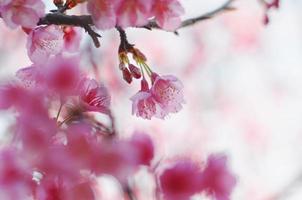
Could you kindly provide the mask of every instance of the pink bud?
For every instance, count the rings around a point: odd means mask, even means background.
[[[123,74],[123,78],[126,82],[130,84],[132,81],[132,76],[129,70],[127,69],[129,68],[125,68],[123,69],[122,70]]]
[[[137,67],[132,64],[130,64],[129,67],[131,73],[133,77],[137,79],[141,78],[141,70]]]

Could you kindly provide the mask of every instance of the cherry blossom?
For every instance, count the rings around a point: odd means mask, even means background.
[[[28,55],[32,62],[37,63],[43,63],[52,55],[57,55],[63,50],[64,42],[63,38],[64,34],[62,30],[59,26],[51,25],[49,26],[41,26],[34,29],[33,30],[29,35],[27,42],[27,49]]]
[[[116,16],[114,8],[116,0],[89,0],[87,4],[87,8],[91,15],[96,27],[100,29],[107,29],[114,28],[116,24]]]
[[[82,79],[82,75],[79,68],[79,59],[75,57],[65,58],[61,56],[57,56],[59,57],[53,57],[55,58],[49,60],[44,67],[45,67],[44,78],[45,76],[46,87],[62,95],[70,95],[76,93],[76,89]]]
[[[141,82],[141,90],[132,97],[131,96],[132,106],[132,114],[143,118],[144,119],[151,119],[153,116],[164,119],[165,114],[159,105],[155,100],[152,94],[149,89],[148,83],[144,78]]]
[[[170,112],[175,113],[181,110],[182,108],[182,104],[186,102],[184,101],[183,88],[183,84],[174,76],[170,75],[164,76],[160,76],[154,73],[152,75],[152,80],[153,84],[151,90],[152,95],[156,101],[164,111],[168,113]]]
[[[34,28],[37,24],[39,20],[39,18],[43,16],[45,12],[44,11],[45,7],[44,3],[40,0],[7,0],[3,1],[0,1],[0,12],[3,19],[6,24],[11,28],[15,28],[19,26],[19,25],[26,28]]]
[[[236,184],[236,179],[234,175],[232,174],[227,166],[227,158],[225,155],[221,155],[217,154],[219,155],[211,155],[208,159],[206,168],[203,170],[200,181],[200,186],[201,190],[205,191],[210,195],[211,195],[216,198],[214,199],[221,200],[229,200],[231,192]]]
[[[24,199],[24,197],[29,195],[32,189],[33,184],[31,171],[31,167],[22,159],[22,155],[17,151],[13,148],[8,148],[6,149],[2,149],[0,153],[0,199],[8,199],[13,200]]]
[[[85,110],[90,111],[94,111],[101,112],[107,114],[109,113],[110,100],[110,96],[105,86],[96,82],[94,79],[85,79],[81,81],[81,89],[80,99],[82,103]]]
[[[151,5],[152,7],[153,0],[126,0],[128,1],[122,0],[118,0],[115,7],[115,11],[117,19],[117,25],[122,27],[139,26],[145,25],[150,17]]]
[[[178,0],[154,0],[152,8],[152,13],[155,17],[156,21],[160,27],[164,29],[169,31],[173,31],[178,28],[181,23],[180,15],[184,14],[184,10]]]
[[[196,164],[189,160],[183,160],[185,161],[180,161],[170,168],[166,169],[160,176],[159,179],[160,183],[160,187],[166,200],[187,200],[193,195],[198,192],[198,178],[200,175],[200,170]]]
[[[130,140],[130,142],[137,152],[137,159],[139,164],[146,165],[150,165],[151,162],[154,156],[154,147],[153,143],[151,139],[147,134],[143,133],[135,132]]]

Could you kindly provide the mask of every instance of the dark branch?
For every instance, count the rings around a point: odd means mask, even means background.
[[[93,20],[92,19],[90,15],[83,15],[79,16],[73,15],[67,15],[63,13],[57,12],[54,13],[50,13],[48,14],[44,17],[39,20],[38,25],[52,25],[50,24],[59,25],[63,25],[76,26],[84,28],[87,33],[89,34],[93,41],[96,47],[99,47],[100,45],[98,38],[101,36],[90,27],[94,26]],[[210,12],[209,12],[197,17],[188,19],[183,21],[178,29],[179,29],[193,25],[198,22],[209,19],[217,15],[226,11],[232,10],[235,9],[231,7],[230,4],[236,0],[228,0],[228,1],[218,8]],[[137,28],[145,28],[150,30],[154,28],[159,29],[161,28],[158,25],[154,20],[150,20],[148,24],[144,26]],[[120,33],[121,35],[122,28],[121,30],[118,26],[117,29]]]

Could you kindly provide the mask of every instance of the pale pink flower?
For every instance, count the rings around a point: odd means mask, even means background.
[[[200,170],[197,165],[196,165],[192,162],[188,160],[184,160],[186,161],[180,161],[170,168],[167,169],[160,175],[159,180],[161,190],[166,200],[186,200],[190,199],[191,196],[198,192],[198,178],[200,175]]]
[[[152,95],[156,101],[165,112],[168,113],[170,112],[175,113],[181,110],[182,108],[182,104],[186,102],[184,100],[183,89],[183,85],[180,80],[175,77],[171,75],[164,76],[160,76],[154,73],[152,75],[152,80],[153,84],[151,90]]]
[[[44,11],[45,7],[44,3],[40,0],[6,0],[4,1],[0,1],[0,12],[3,19],[6,24],[11,28],[15,28],[20,25],[23,27],[28,28],[34,28],[37,24],[40,18],[44,16],[45,12]]]
[[[162,28],[169,31],[173,31],[179,27],[181,23],[180,15],[184,14],[184,9],[181,5],[178,0],[154,0],[154,2],[152,8],[152,13],[155,17],[155,19],[158,25]]]
[[[93,20],[96,27],[100,29],[107,29],[114,28],[116,24],[116,17],[114,9],[115,1],[116,0],[89,0],[87,4],[87,7],[88,11],[91,15]]]
[[[37,63],[43,63],[52,55],[56,55],[60,53],[62,51],[64,44],[63,36],[64,36],[63,30],[58,26],[54,25],[49,25],[51,26],[41,26],[36,28],[29,34],[27,42],[27,51],[28,55],[32,62]]]
[[[74,52],[78,50],[79,50],[81,39],[81,29],[77,27],[74,27],[68,26],[63,28],[64,36],[63,35],[64,43],[64,49],[70,52]]]
[[[132,104],[132,114],[142,118],[145,119],[150,119],[154,116],[163,119],[166,115],[158,104],[155,100],[149,89],[147,81],[144,78],[141,82],[141,90],[132,97],[131,96]]]
[[[104,85],[98,83],[96,80],[92,79],[84,79],[81,83],[80,85],[81,89],[80,99],[83,105],[85,110],[89,111],[93,111],[100,112],[108,114],[109,113],[110,101],[111,98],[107,89]]]
[[[153,0],[119,0],[119,1],[116,5],[117,25],[122,27],[139,26],[145,25],[148,21],[148,18],[150,18],[150,12]]]
[[[22,86],[29,89],[35,89],[39,87],[39,82],[43,81],[42,80],[42,73],[40,70],[41,68],[34,66],[36,65],[31,65],[31,66],[19,69],[16,73],[16,76],[19,81],[20,81],[21,85]]]
[[[207,165],[202,173],[199,183],[200,181],[200,189],[208,194],[212,196],[217,200],[228,200],[230,199],[230,195],[233,189],[236,184],[236,179],[234,175],[232,174],[227,166],[227,157],[224,155],[210,155],[207,161]]]

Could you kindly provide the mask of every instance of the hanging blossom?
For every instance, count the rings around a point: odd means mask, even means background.
[[[49,25],[51,26],[41,26],[36,28],[31,31],[28,37],[27,42],[27,52],[30,59],[33,63],[45,63],[52,55],[56,55],[58,54],[63,50],[64,42],[63,38],[64,34],[62,29],[58,26],[54,25]]]
[[[40,18],[44,16],[45,14],[45,7],[44,3],[40,0],[3,0],[1,1],[0,2],[0,10],[1,16],[6,24],[8,26],[11,28],[15,28],[19,26],[21,26],[25,28],[34,28],[37,24]]]
[[[130,98],[132,102],[132,114],[149,120],[153,117],[164,119],[168,114],[172,113],[176,113],[180,111],[185,103],[183,91],[183,85],[179,79],[172,75],[161,76],[156,73],[154,73],[146,63],[147,60],[143,53],[137,49],[132,47],[127,50],[120,50],[119,55],[120,65],[120,69],[123,73],[123,77],[126,82],[131,83],[133,78],[138,79],[142,78],[141,81],[141,89],[135,95]],[[131,64],[128,57],[128,53],[132,54],[133,58],[137,64],[140,68],[136,67],[135,65]],[[149,89],[149,84],[146,78],[144,72],[150,77],[151,86]]]

